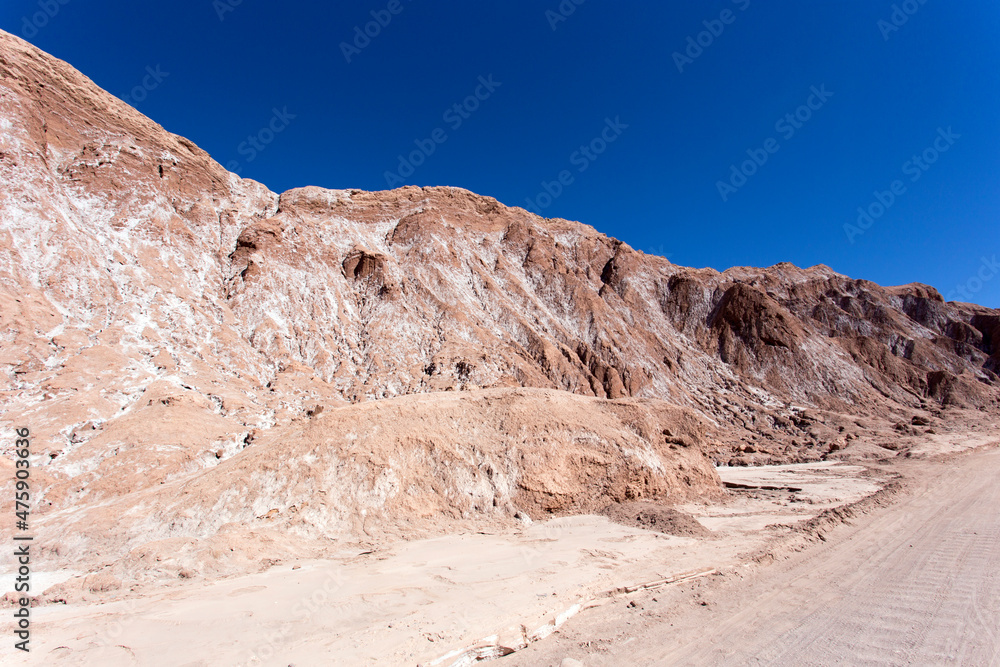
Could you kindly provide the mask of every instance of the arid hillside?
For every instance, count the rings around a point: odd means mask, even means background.
[[[454,187],[406,187],[384,193],[302,187],[280,194],[228,172],[190,141],[170,133],[101,89],[73,68],[6,33],[0,33],[0,426],[32,429],[36,520],[53,560],[82,565],[116,560],[160,572],[148,554],[181,552],[200,540],[187,565],[211,572],[225,552],[263,553],[253,535],[300,534],[306,546],[339,536],[408,535],[471,521],[515,522],[550,513],[597,511],[609,503],[643,499],[676,500],[720,492],[712,463],[811,460],[847,454],[860,434],[882,434],[887,448],[899,448],[898,438],[963,413],[1000,410],[1000,312],[969,304],[947,303],[928,286],[882,287],[818,267],[688,269],[636,250],[581,223],[545,218]]]

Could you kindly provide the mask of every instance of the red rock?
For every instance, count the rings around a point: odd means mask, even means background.
[[[714,493],[718,487],[708,459],[730,460],[739,442],[769,441],[786,461],[807,452],[812,421],[796,418],[802,407],[841,421],[863,417],[888,427],[930,404],[998,410],[1000,315],[996,310],[946,302],[924,284],[885,288],[838,274],[827,267],[688,269],[640,252],[583,224],[536,215],[454,187],[406,187],[384,193],[302,187],[277,195],[258,183],[232,175],[191,142],[169,132],[102,90],[73,68],[6,33],[0,33],[0,325],[3,331],[0,424],[31,426],[36,453],[41,525],[62,558],[123,557],[135,568],[163,568],[144,553],[192,553],[233,540],[224,525],[253,526],[257,516],[282,507],[268,524],[316,535],[359,534],[374,527],[391,532],[447,521],[594,510],[604,503]],[[240,562],[260,563],[259,545],[244,543]],[[172,576],[199,568],[178,561]]]

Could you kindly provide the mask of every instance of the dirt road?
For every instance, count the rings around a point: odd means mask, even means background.
[[[683,590],[637,599],[634,608],[618,605],[581,618],[558,636],[504,660],[510,665],[557,665],[567,657],[592,665],[1000,665],[1000,451],[994,449],[959,457],[949,462],[916,463],[908,472],[910,492],[896,504],[829,533],[826,542],[744,578],[732,575],[694,590]]]

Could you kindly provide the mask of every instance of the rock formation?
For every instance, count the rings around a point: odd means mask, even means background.
[[[847,447],[854,432],[948,409],[996,410],[1000,399],[1000,312],[970,304],[946,303],[933,288],[918,284],[886,288],[817,266],[691,270],[640,252],[581,223],[539,216],[457,188],[409,187],[383,192],[302,187],[279,195],[227,171],[187,139],[171,134],[63,63],[11,35],[0,33],[0,314],[2,325],[0,425],[28,427],[33,431],[35,514],[53,558],[140,561],[158,545],[216,544],[234,531],[289,531],[313,539],[425,530],[458,522],[598,510],[611,501],[667,500],[719,493],[712,462],[814,460]],[[210,571],[205,548],[194,561]]]

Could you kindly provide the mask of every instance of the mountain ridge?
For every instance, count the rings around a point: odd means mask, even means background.
[[[936,289],[918,283],[886,288],[839,274],[824,265],[692,269],[641,253],[585,224],[537,215],[458,188],[409,186],[387,191],[302,187],[279,194],[227,171],[203,151],[110,96],[72,67],[5,33],[0,33],[0,314],[5,335],[0,413],[3,426],[32,428],[39,516],[53,560],[114,560],[123,578],[204,564],[232,522],[248,532],[299,530],[316,540],[396,534],[471,521],[517,522],[519,513],[593,511],[603,501],[711,497],[721,489],[711,465],[895,456],[919,427],[995,413],[1000,405],[1000,312],[972,304],[946,303]],[[399,417],[382,440],[357,432],[373,401]],[[139,557],[158,543],[168,561],[170,539],[194,545],[185,566]],[[445,417],[468,427],[483,423],[483,442],[461,439]],[[301,514],[303,500],[322,492],[337,498]],[[303,469],[281,467],[282,455],[294,453]]]

